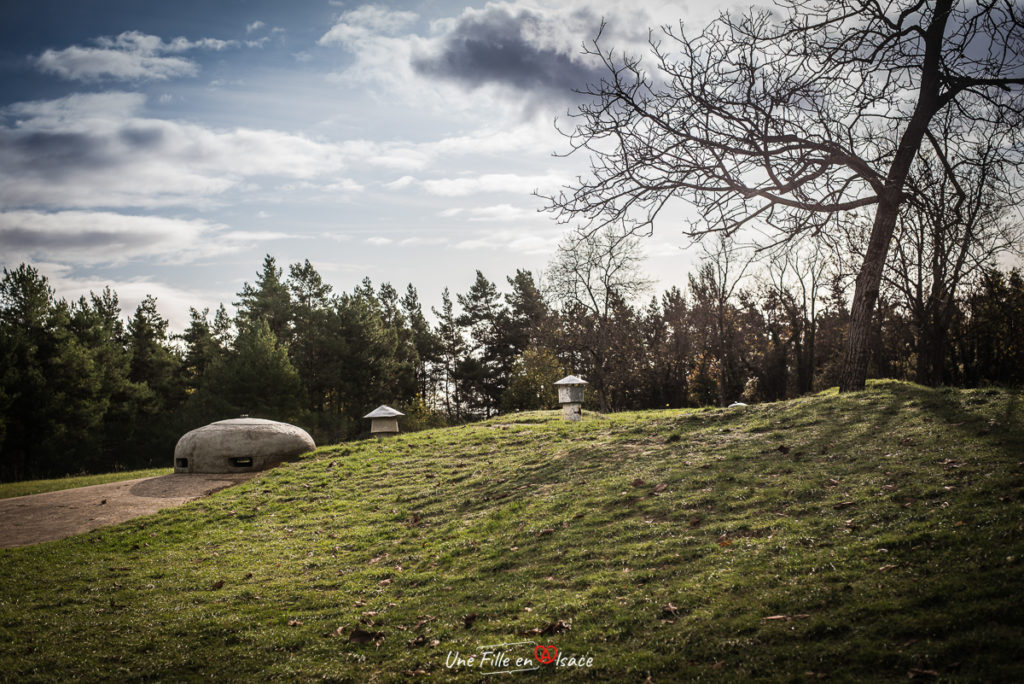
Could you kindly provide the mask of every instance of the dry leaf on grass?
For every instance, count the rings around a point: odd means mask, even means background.
[[[354,628],[350,634],[348,640],[350,642],[360,644],[365,644],[373,642],[379,639],[383,639],[385,635],[383,632],[371,632],[363,630],[359,628]]]

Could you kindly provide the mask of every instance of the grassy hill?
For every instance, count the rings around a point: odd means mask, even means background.
[[[1024,422],[1019,395],[999,390],[936,390],[880,381],[861,394],[820,396],[748,408],[586,415],[583,424],[564,424],[554,412],[515,414],[468,426],[328,447],[197,503],[67,540],[0,552],[0,669],[9,680],[265,680],[399,681],[414,678],[477,681],[489,669],[478,664],[446,667],[449,652],[479,656],[491,645],[509,643],[510,656],[551,644],[564,656],[593,657],[591,668],[551,664],[509,677],[623,681],[659,681],[767,679],[1024,681]]]
[[[0,499],[68,489],[140,478],[153,477],[173,473],[173,468],[167,467],[88,475],[80,475],[49,479],[45,479],[0,483]]]

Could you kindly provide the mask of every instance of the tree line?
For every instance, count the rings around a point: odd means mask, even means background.
[[[369,428],[361,416],[383,402],[405,411],[403,430],[449,425],[506,412],[557,407],[554,381],[571,372],[589,380],[587,408],[608,411],[780,400],[839,384],[849,313],[850,274],[835,256],[790,251],[759,262],[744,257],[725,238],[706,250],[685,286],[654,294],[643,276],[637,239],[604,234],[567,236],[543,278],[521,269],[498,285],[479,272],[466,293],[443,292],[429,319],[412,284],[403,291],[365,279],[350,292],[335,292],[308,261],[283,268],[268,254],[253,283],[241,287],[233,317],[222,304],[216,311],[191,309],[187,329],[172,334],[153,297],[148,297],[125,319],[116,293],[108,288],[70,302],[56,297],[47,279],[28,263],[4,271],[0,287],[0,479],[9,480],[170,464],[176,439],[189,430],[215,420],[247,415],[291,422],[308,429],[319,444],[357,437]],[[870,331],[869,374],[936,384],[1024,383],[1024,276],[1017,270],[1005,272],[987,266],[943,301],[937,326],[935,305],[915,299],[922,287],[901,287],[897,277],[882,291]]]

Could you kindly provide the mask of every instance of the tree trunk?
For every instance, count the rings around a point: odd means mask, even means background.
[[[932,20],[925,32],[925,54],[921,71],[921,83],[915,109],[901,138],[881,192],[873,226],[864,260],[857,278],[845,351],[840,377],[840,392],[863,390],[866,382],[870,326],[888,250],[894,231],[905,183],[914,158],[920,147],[930,121],[940,106],[939,91],[939,69],[944,30],[950,13],[953,0],[939,0],[935,7]]]
[[[877,300],[883,270],[898,214],[898,206],[894,203],[883,199],[879,204],[865,257],[857,279],[840,378],[840,392],[859,391],[865,388],[869,352],[868,343],[874,307]]]

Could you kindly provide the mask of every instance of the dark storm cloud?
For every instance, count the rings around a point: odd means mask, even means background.
[[[21,172],[34,172],[50,177],[58,177],[76,169],[104,167],[110,166],[113,161],[107,149],[107,142],[101,138],[83,133],[47,132],[26,132],[9,130],[0,132],[0,149],[8,160],[7,171],[11,171],[13,165]]]
[[[464,16],[443,42],[439,54],[420,57],[413,61],[413,68],[423,75],[453,79],[474,87],[492,83],[508,85],[526,91],[541,90],[572,98],[574,89],[580,89],[600,79],[601,71],[573,59],[570,54],[537,44],[530,38],[546,31],[545,19],[530,11],[521,11],[514,15],[503,8],[489,8],[483,12]]]
[[[148,235],[144,233],[116,232],[94,230],[77,232],[71,231],[51,232],[39,230],[33,227],[0,228],[0,248],[5,250],[30,252],[41,249],[58,249],[64,251],[114,249],[137,249],[158,243],[165,237],[161,235]]]
[[[0,130],[0,154],[7,159],[6,172],[30,173],[51,179],[63,178],[76,171],[112,168],[127,162],[130,154],[153,150],[162,144],[164,132],[157,128],[124,127],[118,132],[116,138],[78,132],[24,131],[16,129]]]
[[[162,130],[158,128],[149,128],[125,127],[120,131],[119,136],[123,142],[135,148],[146,149],[150,149],[156,147],[162,142],[164,134]]]

